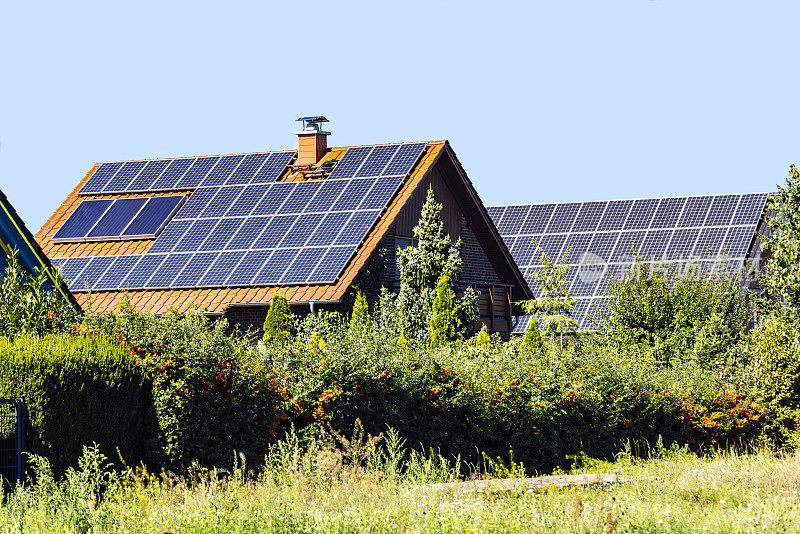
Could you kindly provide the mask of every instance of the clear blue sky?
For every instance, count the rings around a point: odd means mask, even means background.
[[[486,205],[770,190],[783,181],[789,163],[800,162],[798,34],[800,2],[770,2],[671,0],[506,2],[223,2],[47,3],[5,2],[0,19],[2,58],[0,138],[0,186],[35,233],[95,161],[243,152],[295,147],[295,117],[324,113],[331,121],[331,145],[448,138]]]

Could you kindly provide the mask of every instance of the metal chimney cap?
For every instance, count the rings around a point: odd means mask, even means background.
[[[298,118],[297,121],[303,121],[303,130],[320,130],[320,124],[325,122],[329,122],[327,118],[323,116],[307,116]]]

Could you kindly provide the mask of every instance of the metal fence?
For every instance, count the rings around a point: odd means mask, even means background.
[[[23,399],[19,398],[12,399],[0,399],[0,479],[2,479],[2,493],[5,494],[19,482],[24,482],[24,466],[23,455],[26,445],[26,437],[25,433],[26,423],[26,407]]]

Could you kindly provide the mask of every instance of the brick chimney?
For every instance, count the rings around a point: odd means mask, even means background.
[[[295,164],[304,165],[314,165],[320,160],[327,150],[327,137],[331,133],[320,129],[320,124],[328,121],[324,116],[312,116],[310,117],[302,117],[296,120],[303,122],[303,129],[294,133],[298,136],[298,158]]]

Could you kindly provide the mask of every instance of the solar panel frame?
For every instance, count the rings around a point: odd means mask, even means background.
[[[90,199],[88,200],[83,200],[70,215],[70,217],[65,221],[54,235],[51,241],[55,243],[75,241],[83,241],[85,237],[105,214],[110,207],[114,203],[114,199]]]
[[[121,234],[121,239],[144,239],[157,238],[181,208],[186,199],[186,195],[169,195],[163,196],[149,197],[146,203],[134,217]]]
[[[86,241],[99,241],[118,240],[125,229],[149,200],[144,197],[136,198],[123,198],[115,199],[103,215],[86,235]]]

